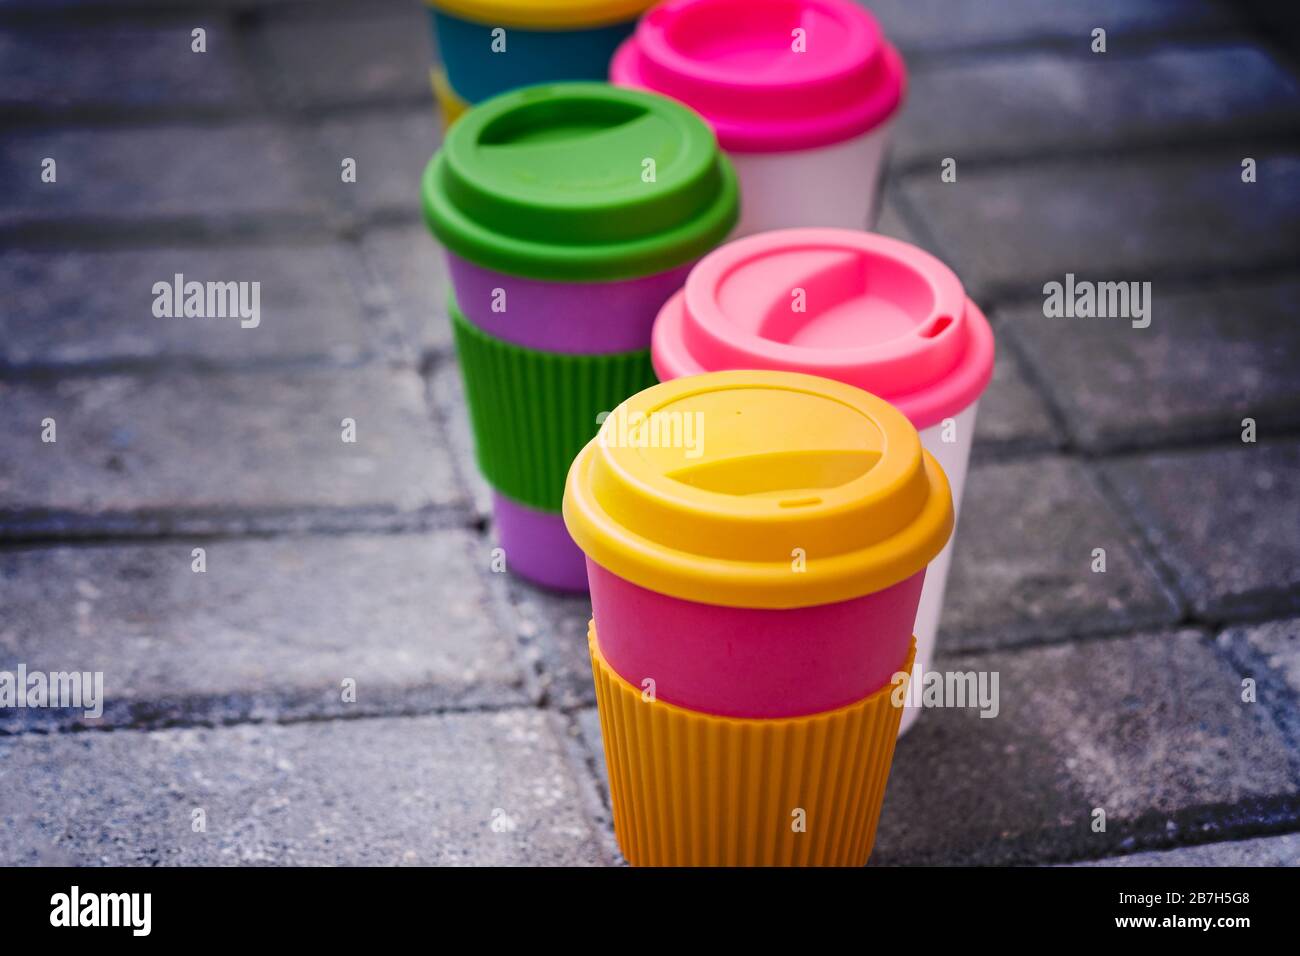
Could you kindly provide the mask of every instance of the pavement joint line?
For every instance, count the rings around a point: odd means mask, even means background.
[[[239,213],[209,215],[189,214],[135,220],[100,217],[69,216],[52,219],[24,218],[0,227],[0,247],[36,245],[93,245],[101,248],[114,244],[135,247],[142,245],[136,237],[147,234],[152,245],[207,242],[228,243],[251,240],[259,242],[281,238],[344,238],[347,224],[324,212],[308,212],[285,210],[275,216]]]
[[[1300,271],[1295,262],[1287,263],[1272,261],[1256,267],[1240,267],[1217,271],[1200,269],[1183,272],[1170,271],[1157,277],[1162,284],[1162,291],[1174,293],[1205,293],[1230,289],[1237,283],[1274,279],[1280,280],[1295,277]],[[1031,282],[996,285],[985,291],[998,293],[997,298],[989,300],[989,319],[996,326],[1005,321],[1004,313],[1033,305],[1041,305],[1043,300],[1041,285],[1047,281],[1060,281],[1060,275],[1045,277],[1036,289]]]
[[[1235,640],[1229,639],[1235,632],[1243,632],[1251,627],[1251,623],[1237,622],[1220,627],[1211,641],[1215,653],[1240,676],[1254,678],[1258,687],[1279,700],[1277,707],[1264,705],[1287,739],[1295,769],[1296,780],[1300,785],[1300,689],[1294,688],[1267,660],[1260,652],[1249,646],[1240,633]],[[1273,623],[1282,620],[1275,616],[1255,624]]]
[[[533,704],[513,702],[498,704],[478,704],[461,707],[445,706],[426,708],[398,708],[347,714],[308,714],[283,717],[244,717],[205,721],[200,719],[168,719],[131,724],[92,726],[81,724],[59,726],[54,723],[26,727],[14,734],[0,724],[0,741],[87,734],[139,733],[144,734],[181,729],[218,729],[252,726],[275,726],[280,727],[353,721],[386,720],[446,716],[489,715],[518,712],[522,713],[555,712]]]
[[[963,166],[994,167],[1000,172],[1028,166],[1085,166],[1092,170],[1100,159],[1120,163],[1149,160],[1183,162],[1199,159],[1219,159],[1230,161],[1239,158],[1242,149],[1254,150],[1269,149],[1278,151],[1300,147],[1300,125],[1294,129],[1264,132],[1255,136],[1235,135],[1221,139],[1198,138],[1192,141],[1197,148],[1190,149],[1181,137],[1144,143],[1137,143],[1090,148],[1082,146],[1059,150],[1024,149],[1002,154],[985,153],[966,161]],[[908,175],[906,168],[900,170],[900,175]]]
[[[1283,254],[1251,264],[1222,265],[1206,262],[1187,264],[1183,263],[1153,264],[1135,272],[1107,269],[1107,281],[1147,281],[1170,284],[1180,291],[1217,285],[1226,285],[1289,277],[1296,274],[1296,261]],[[1033,279],[1018,279],[1011,282],[996,282],[976,287],[973,293],[968,289],[968,294],[990,310],[1029,304],[1043,299],[1042,286],[1049,281],[1061,281],[1060,273],[1053,275],[1043,275]]]
[[[397,303],[389,286],[362,247],[363,230],[353,230],[341,242],[345,253],[351,256],[357,267],[355,275],[349,275],[347,279],[358,299],[366,325],[374,333],[380,344],[379,354],[396,367],[413,369],[421,375],[419,357],[407,341],[397,314]]]
[[[179,125],[215,128],[247,122],[275,120],[303,127],[306,132],[317,123],[352,118],[371,119],[389,114],[405,114],[437,108],[431,97],[419,94],[404,96],[383,95],[371,100],[360,100],[334,104],[308,103],[295,104],[274,99],[272,94],[259,90],[258,95],[264,99],[243,103],[196,103],[185,105],[132,106],[116,104],[76,104],[52,106],[16,103],[0,104],[0,119],[26,131],[71,127],[91,131],[106,131],[137,127],[163,127]]]
[[[177,4],[156,0],[124,0],[111,4],[83,4],[52,9],[38,0],[29,0],[25,6],[0,11],[0,26],[19,25],[59,25],[104,27],[126,22],[146,22],[152,19],[175,19],[178,14],[192,13],[196,15],[224,15],[234,20],[237,27],[253,22],[265,7],[267,0],[198,0],[178,10]],[[283,11],[302,11],[303,17],[309,17],[316,11],[332,12],[357,11],[357,5],[347,0],[276,0],[276,9]],[[401,9],[396,3],[374,4],[378,9]]]
[[[1221,613],[1209,614],[1194,613],[1188,617],[1194,617],[1196,622],[1194,626],[1208,629],[1219,634],[1229,630],[1265,624],[1297,617],[1300,613],[1295,606],[1284,599],[1275,606],[1270,608],[1265,607],[1229,612],[1228,616]],[[1283,592],[1271,589],[1263,594],[1282,594]],[[1297,692],[1297,701],[1300,705],[1300,692]]]
[[[1096,55],[1090,49],[1090,32],[1081,27],[1077,35],[1045,33],[1006,40],[972,41],[951,47],[929,47],[902,42],[896,45],[910,69],[929,69],[935,64],[976,64],[1010,59],[1020,55],[1049,54],[1088,60]],[[1167,48],[1235,43],[1259,43],[1258,37],[1248,24],[1239,20],[1229,25],[1178,28],[1167,24],[1152,28],[1124,28],[1108,35],[1107,58],[1138,59]],[[1097,27],[1107,27],[1098,14]]]
[[[417,355],[416,366],[419,375],[427,380],[438,374],[450,364],[454,364],[456,360],[454,346],[436,346],[420,350]]]
[[[1138,556],[1155,577],[1160,587],[1171,600],[1180,616],[1189,622],[1195,618],[1194,603],[1191,596],[1185,593],[1174,570],[1166,563],[1154,541],[1150,538],[1138,516],[1127,506],[1118,490],[1099,467],[1094,462],[1086,462],[1081,465],[1086,477],[1115,516]]]
[[[1101,449],[1078,447],[1070,449],[1069,454],[1082,460],[1093,462],[1106,462],[1127,460],[1140,455],[1164,452],[1230,450],[1239,448],[1241,444],[1238,429],[1231,428],[1221,431],[1206,428],[1198,435],[1169,432],[1139,443],[1135,433],[1110,435]],[[1300,437],[1300,418],[1293,418],[1294,413],[1271,423],[1266,441],[1284,441]]]
[[[514,636],[520,662],[531,683],[536,685],[538,706],[545,710],[565,713],[582,709],[590,705],[586,702],[577,702],[568,706],[557,704],[545,681],[546,671],[541,653],[533,653],[537,643],[536,636],[527,635],[518,625],[519,604],[514,597],[515,592],[509,586],[504,573],[492,575],[503,580],[488,585],[504,615],[508,611],[513,617],[507,621],[510,631]],[[484,518],[483,540],[488,541],[487,522]]]
[[[1080,165],[1093,161],[1120,161],[1177,157],[1212,156],[1222,153],[1236,152],[1245,155],[1264,149],[1280,150],[1297,148],[1300,144],[1300,125],[1296,129],[1266,132],[1253,136],[1236,135],[1211,139],[1202,134],[1192,133],[1151,142],[1134,142],[1122,146],[1110,145],[1093,147],[1083,144],[1059,148],[1029,148],[1009,152],[973,151],[962,157],[957,147],[947,153],[941,151],[923,154],[899,163],[894,175],[902,177],[933,173],[935,164],[947,156],[955,154],[963,171],[1001,171],[1033,165]]]
[[[969,631],[953,632],[940,628],[936,653],[937,659],[945,662],[962,663],[997,653],[1017,653],[1047,648],[1116,642],[1157,633],[1184,631],[1196,632],[1198,636],[1207,639],[1212,637],[1215,626],[1186,615],[1174,622],[1136,619],[1125,620],[1121,623],[1104,623],[1093,627],[1075,628],[1057,637],[1037,635],[1022,638],[998,639],[996,643],[972,646],[970,642],[994,636],[994,632]],[[950,649],[945,646],[945,642],[960,639],[964,646]]]
[[[1005,41],[976,42],[945,50],[921,47],[913,49],[900,45],[899,50],[909,62],[915,61],[914,73],[941,72],[949,66],[985,65],[998,62],[1009,62],[1028,56],[1041,55],[1063,60],[1074,59],[1083,62],[1094,62],[1097,55],[1090,49],[1091,37],[1086,30],[1076,36],[1048,35]],[[1162,28],[1110,34],[1120,42],[1108,43],[1106,61],[1140,61],[1160,53],[1181,50],[1198,51],[1238,45],[1259,46],[1260,38],[1247,24],[1241,22],[1227,27]],[[1095,26],[1106,27],[1106,23],[1098,22]]]
[[[409,513],[365,508],[289,508],[258,511],[243,509],[236,511],[200,510],[109,512],[89,514],[67,511],[0,509],[0,547],[97,541],[141,542],[200,538],[223,539],[267,537],[292,537],[300,535],[405,534],[473,527],[467,505],[432,505]]]
[[[418,374],[418,367],[413,361],[395,360],[378,352],[370,352],[355,359],[336,361],[307,356],[299,357],[265,356],[238,360],[189,356],[154,358],[127,357],[96,362],[0,363],[0,377],[36,383],[50,383],[65,379],[92,378],[124,375],[154,381],[196,375],[200,378],[236,378],[252,380],[289,371],[386,370]]]
[[[27,218],[0,227],[0,246],[81,247],[85,248],[142,247],[171,243],[202,244],[234,244],[240,242],[263,244],[286,240],[333,239],[348,241],[380,229],[409,226],[424,222],[420,211],[414,205],[409,208],[381,208],[368,211],[352,211],[340,207],[318,212],[284,211],[277,215],[235,213],[214,215],[186,214],[142,220],[68,216],[47,220]],[[137,238],[143,234],[150,236],[148,242]]]
[[[50,382],[68,378],[98,378],[123,376],[152,378],[165,371],[201,376],[219,375],[232,376],[265,372],[287,372],[325,370],[336,371],[386,367],[394,371],[419,371],[414,362],[376,350],[361,353],[351,358],[334,360],[318,357],[255,356],[244,359],[206,358],[190,355],[179,355],[156,359],[125,357],[82,361],[36,362],[11,363],[0,359],[0,380],[12,383],[27,382]]]
[[[554,710],[544,682],[544,673],[538,656],[528,653],[530,643],[517,625],[516,608],[510,597],[509,589],[505,574],[488,572],[484,586],[487,591],[489,609],[500,632],[512,636],[513,658],[520,666],[520,671],[523,675],[525,691],[536,707],[543,710]],[[490,543],[485,518],[474,533],[478,543],[483,546]]]
[[[1257,798],[1248,798],[1236,803],[1209,803],[1183,807],[1173,811],[1149,810],[1135,817],[1123,820],[1109,820],[1106,833],[1101,835],[1094,853],[1060,853],[1061,836],[1072,831],[1069,826],[1045,827],[1005,837],[996,844],[1007,852],[1002,865],[1060,864],[1104,859],[1120,855],[1291,833],[1300,830],[1300,798],[1293,793]],[[908,865],[908,859],[877,858],[874,854],[870,865]],[[955,861],[947,859],[938,862],[952,866]],[[1176,836],[1170,836],[1170,824]]]
[[[181,251],[239,250],[274,252],[286,250],[297,250],[340,245],[366,237],[372,232],[383,232],[385,227],[381,224],[373,229],[365,228],[357,236],[346,232],[326,234],[295,229],[279,232],[272,228],[262,229],[245,235],[237,232],[216,230],[196,235],[181,245]],[[6,246],[2,251],[47,252],[157,251],[161,248],[175,248],[177,244],[154,236],[137,226],[122,231],[82,234],[70,238],[50,237],[34,237],[26,242]],[[276,219],[265,219],[266,226],[274,226]]]
[[[1083,460],[1101,463],[1119,463],[1146,456],[1151,453],[1164,453],[1241,450],[1245,447],[1238,431],[1227,431],[1221,439],[1192,440],[1157,443],[1110,452],[1089,454],[1077,449],[1072,455]],[[1259,439],[1255,444],[1261,446],[1290,444],[1300,437],[1300,427],[1287,426],[1284,430],[1270,431],[1267,436]]]
[[[601,848],[607,865],[623,865],[623,859],[613,834],[613,817],[612,802],[596,765],[597,756],[585,743],[576,714],[583,707],[568,710],[556,712],[556,721],[561,724],[559,736],[579,787],[580,797],[589,803],[596,813],[589,813],[587,817],[599,817],[604,825],[599,827]],[[598,759],[605,759],[601,753]]]
[[[483,703],[462,705],[446,704],[429,707],[402,707],[369,709],[355,713],[329,713],[263,717],[233,717],[209,720],[198,716],[168,716],[153,720],[141,720],[129,723],[111,723],[100,725],[60,724],[57,710],[27,721],[16,731],[0,723],[0,739],[66,735],[129,732],[150,733],[163,730],[196,728],[211,729],[256,725],[287,726],[338,721],[409,718],[450,715],[492,714],[517,711],[547,713],[566,719],[576,719],[577,715],[594,705],[577,703],[563,707],[527,698],[523,701],[493,704]],[[229,695],[213,694],[168,698],[182,704],[192,706]],[[183,711],[184,707],[170,709]]]
[[[1013,462],[1037,455],[1059,451],[1062,447],[1059,442],[1039,438],[988,439],[976,442],[972,449],[970,462],[974,464]]]
[[[1277,829],[1264,834],[1256,835],[1234,836],[1230,838],[1222,839],[1209,838],[1203,841],[1189,842],[1170,849],[1185,849],[1199,846],[1229,844],[1249,841],[1272,836],[1282,837],[1300,833],[1300,824],[1295,829],[1287,830],[1284,824]],[[1143,854],[1150,851],[1139,849],[1126,849],[1100,858],[1082,858],[1071,863],[1084,862],[1096,859],[1105,860],[1115,860]]]
[[[73,547],[84,549],[199,541],[228,542],[257,541],[277,541],[287,539],[321,539],[359,537],[420,537],[443,531],[476,531],[477,518],[467,513],[465,517],[475,519],[462,523],[441,522],[419,525],[380,527],[339,527],[331,529],[311,528],[281,530],[261,528],[245,531],[222,530],[202,533],[188,533],[172,530],[155,535],[134,537],[90,532],[73,538],[34,537],[29,539],[6,537],[0,524],[0,553]],[[445,514],[467,509],[458,507],[443,510]]]
[[[436,393],[435,378],[440,375],[460,373],[454,367],[454,356],[442,354],[421,362],[420,371],[423,381],[423,398],[433,424],[442,436],[450,436],[454,427],[449,415],[449,410],[443,409]],[[473,475],[477,467],[472,451],[469,455],[455,454],[450,455],[453,472],[463,499],[468,502],[470,510],[474,510],[475,488]]]
[[[1063,406],[1054,391],[1043,378],[1012,330],[1004,327],[1002,323],[997,323],[997,344],[1010,355],[1030,391],[1038,397],[1042,404],[1051,429],[1061,440],[1061,448],[1072,449],[1080,445]]]

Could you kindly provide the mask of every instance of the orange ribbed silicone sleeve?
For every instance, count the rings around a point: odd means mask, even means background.
[[[633,866],[730,866],[865,865],[871,851],[903,710],[892,703],[893,684],[849,706],[822,713],[786,719],[739,719],[694,712],[663,701],[643,701],[642,692],[613,671],[599,651],[593,622],[588,635],[610,785],[616,835],[624,855]],[[898,672],[911,674],[915,642]]]

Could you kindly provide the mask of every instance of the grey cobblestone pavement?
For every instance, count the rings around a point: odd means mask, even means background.
[[[586,643],[587,600],[546,593],[490,571],[490,503],[475,469],[444,305],[446,269],[419,219],[417,177],[438,141],[425,14],[416,0],[190,0],[186,3],[0,0],[0,657],[0,669],[104,671],[104,712],[0,709],[0,864],[617,864]],[[1000,344],[995,381],[983,400],[936,667],[1000,673],[1001,713],[931,710],[899,744],[873,864],[1300,864],[1300,107],[1297,57],[1239,6],[1207,0],[1104,0],[1100,2],[883,0],[870,4],[910,63],[911,96],[898,131],[881,229],[932,249],[952,264],[992,319]],[[153,317],[150,287],[177,274],[261,281],[260,327]],[[1153,282],[1152,324],[1044,318],[1041,285],[1065,277]],[[1108,29],[1108,53],[1088,51],[1092,28]],[[193,27],[207,28],[208,53],[189,52]],[[39,182],[42,158],[57,158],[57,184]],[[358,182],[340,182],[342,157],[357,159]],[[1257,160],[1258,182],[1241,183],[1242,158]],[[939,180],[943,158],[957,159],[957,182]],[[342,419],[356,420],[357,442],[340,442]],[[43,419],[57,420],[57,443],[41,442]]]

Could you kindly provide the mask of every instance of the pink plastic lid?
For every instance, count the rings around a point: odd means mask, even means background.
[[[652,359],[661,380],[727,369],[774,369],[814,374],[848,383],[882,397],[900,409],[921,430],[958,413],[979,398],[993,375],[994,343],[991,327],[953,272],[939,260],[915,246],[879,235],[845,229],[805,228],[760,233],[719,247],[694,266],[685,285],[661,309],[652,333]]]
[[[611,64],[611,79],[616,84],[650,89],[686,103],[710,121],[723,148],[744,152],[765,152],[804,149],[845,141],[876,127],[895,112],[904,92],[905,72],[899,53],[885,41],[874,17],[849,0],[669,0],[646,13],[633,36],[618,49]]]

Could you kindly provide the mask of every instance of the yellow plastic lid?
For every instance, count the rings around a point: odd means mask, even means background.
[[[509,27],[548,29],[597,27],[635,19],[657,0],[427,0],[428,4],[450,15],[478,22]]]
[[[907,419],[887,402],[852,386],[814,376],[778,371],[726,371],[671,380],[635,394],[613,412],[570,467],[562,509],[570,535],[591,559],[620,577],[659,593],[716,605],[763,608],[795,608],[847,600],[886,588],[919,572],[942,550],[954,526],[948,480]]]

